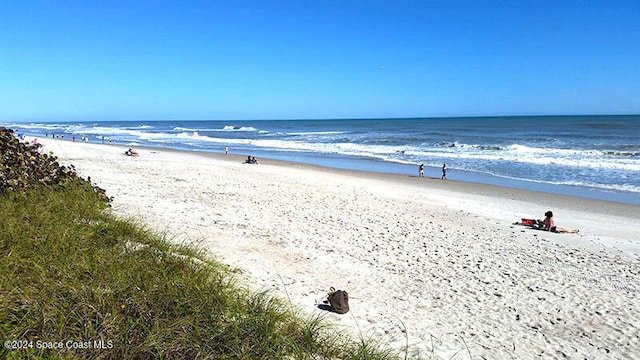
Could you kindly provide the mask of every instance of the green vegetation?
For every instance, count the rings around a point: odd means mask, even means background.
[[[282,301],[265,293],[253,293],[237,285],[229,268],[206,257],[203,251],[171,243],[136,224],[116,218],[107,211],[108,203],[103,193],[78,177],[68,177],[53,186],[42,184],[18,191],[6,188],[0,199],[0,341],[20,349],[0,348],[0,358],[55,358],[160,359],[165,358],[210,359],[392,359],[397,355],[389,351],[381,351],[364,341],[355,341],[337,332],[319,318],[305,319]],[[44,344],[60,348],[45,349]]]

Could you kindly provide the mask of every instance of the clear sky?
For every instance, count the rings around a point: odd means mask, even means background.
[[[0,122],[17,121],[195,119],[229,120],[260,119],[405,117],[568,114],[640,114],[640,0],[437,1],[262,0],[250,1],[31,1],[19,1],[0,1]]]

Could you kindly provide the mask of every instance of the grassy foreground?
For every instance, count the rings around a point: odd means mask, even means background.
[[[160,359],[164,358],[209,359],[391,359],[398,355],[376,349],[367,342],[350,340],[317,318],[305,319],[284,303],[266,294],[252,293],[236,285],[228,268],[205,257],[204,252],[171,243],[131,222],[120,220],[105,211],[107,205],[86,181],[67,181],[59,190],[42,187],[24,193],[8,192],[0,196],[0,339],[3,343],[0,358],[29,358]]]

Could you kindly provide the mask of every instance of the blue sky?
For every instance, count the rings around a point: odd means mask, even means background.
[[[319,1],[25,1],[0,1],[0,121],[17,121],[193,119],[261,119],[414,117],[567,114],[640,114],[640,1]]]

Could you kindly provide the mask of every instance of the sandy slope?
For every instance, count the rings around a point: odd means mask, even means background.
[[[203,155],[165,150],[139,149],[141,157],[125,157],[123,147],[38,139],[65,163],[71,162],[84,177],[88,176],[115,197],[114,210],[170,234],[175,241],[190,241],[207,248],[222,261],[244,270],[251,287],[271,289],[309,314],[320,314],[354,332],[376,337],[398,348],[409,342],[409,358],[435,353],[445,358],[532,358],[537,355],[549,358],[640,358],[640,207],[428,178],[343,171],[290,163],[264,160],[258,165],[241,164],[245,156]],[[579,234],[554,234],[511,225],[521,217],[542,218],[545,210],[554,210],[558,226],[581,229]],[[326,312],[316,306],[331,285],[349,291],[352,311],[345,316]]]

